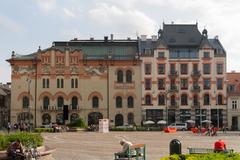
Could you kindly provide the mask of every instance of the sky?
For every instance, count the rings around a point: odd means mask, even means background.
[[[234,0],[119,0],[28,0],[0,0],[0,82],[5,83],[11,81],[10,75],[11,71],[11,67],[5,60],[10,58],[12,51],[23,55],[35,52],[39,46],[43,49],[51,46],[53,41],[69,40],[74,38],[83,39],[88,39],[93,36],[96,39],[103,39],[104,36],[108,36],[113,33],[115,38],[128,38],[126,37],[136,38],[136,35],[156,35],[159,28],[162,28],[163,23],[168,24],[174,22],[174,24],[194,24],[198,23],[200,33],[205,27],[208,31],[208,37],[213,38],[217,35],[227,53],[227,71],[229,72],[233,70],[240,71],[240,55],[237,54],[240,50],[240,1]]]

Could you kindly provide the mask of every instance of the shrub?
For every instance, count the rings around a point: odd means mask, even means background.
[[[16,132],[16,133],[8,135],[0,135],[0,150],[4,150],[7,149],[7,148],[9,144],[17,139],[19,139],[23,145],[28,147],[31,143],[32,146],[41,146],[43,143],[43,139],[40,134],[24,132]]]
[[[160,160],[238,160],[240,159],[240,155],[236,153],[227,154],[219,153],[213,153],[211,154],[196,154],[180,155],[172,155],[168,157],[161,158]]]
[[[53,132],[53,128],[35,128],[35,130],[34,131],[38,133],[45,132]]]
[[[2,135],[0,135],[0,150],[4,150],[6,148],[8,148],[6,147],[10,144],[9,143],[7,139],[6,136]]]
[[[80,119],[77,119],[69,124],[67,124],[68,127],[72,127],[81,128],[86,128],[86,125],[83,119],[79,118]]]

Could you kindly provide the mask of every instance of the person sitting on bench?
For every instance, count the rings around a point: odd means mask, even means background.
[[[118,153],[123,155],[120,157],[126,157],[127,155],[128,147],[133,145],[131,142],[124,139],[123,138],[120,142],[121,147],[122,145],[122,150],[119,152]]]
[[[222,152],[226,152],[226,145],[224,141],[220,139],[214,143],[214,152],[217,153]]]

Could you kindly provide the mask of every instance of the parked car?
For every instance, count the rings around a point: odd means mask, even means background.
[[[178,130],[186,131],[187,129],[187,123],[173,123],[169,125],[168,128],[176,128]]]

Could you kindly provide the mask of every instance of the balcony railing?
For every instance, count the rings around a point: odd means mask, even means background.
[[[200,92],[200,86],[198,85],[194,85],[192,88],[192,92]]]
[[[48,105],[50,106],[41,106],[41,110],[44,111],[52,111],[56,110],[56,106],[52,106]]]
[[[176,71],[170,71],[169,73],[169,77],[177,77],[178,76],[178,72]]]
[[[200,107],[200,102],[193,102],[192,104],[192,108],[195,109],[199,109]]]
[[[178,107],[178,103],[176,102],[172,103],[170,103],[169,106],[169,108],[177,108]]]
[[[199,78],[201,75],[200,71],[196,71],[198,70],[194,71],[193,71],[191,75],[193,77]]]
[[[169,88],[169,92],[178,92],[178,89],[176,85],[171,85]]]

